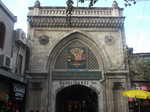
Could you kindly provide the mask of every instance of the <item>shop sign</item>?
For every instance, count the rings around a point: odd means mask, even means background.
[[[14,89],[13,87],[14,91],[14,96],[16,100],[23,100],[25,93],[25,86],[17,84],[14,84]]]
[[[14,85],[14,92],[25,93],[25,87],[20,85]]]
[[[77,85],[75,84],[84,85],[89,85],[89,81],[75,81],[71,80],[69,81],[61,81],[58,83],[62,86],[71,85]]]

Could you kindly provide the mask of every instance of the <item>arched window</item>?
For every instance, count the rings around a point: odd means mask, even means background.
[[[0,48],[3,48],[4,44],[5,34],[5,26],[1,21],[0,24]]]

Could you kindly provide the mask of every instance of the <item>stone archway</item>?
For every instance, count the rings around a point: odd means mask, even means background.
[[[98,112],[98,97],[97,93],[90,88],[85,86],[79,85],[74,85],[67,87],[63,89],[56,94],[56,99],[55,112]]]
[[[49,70],[48,85],[48,100],[49,98],[47,105],[48,112],[52,111],[53,112],[58,112],[62,111],[63,112],[67,112],[62,108],[60,108],[64,102],[58,103],[60,99],[60,101],[66,101],[62,99],[60,98],[63,97],[61,93],[69,88],[69,87],[64,88],[64,89],[56,94],[54,89],[56,85],[55,84],[53,85],[54,82],[68,81],[72,81],[87,80],[101,81],[100,82],[104,80],[104,73],[106,60],[102,50],[100,50],[98,46],[92,39],[92,37],[89,37],[79,32],[74,32],[60,40],[55,46],[51,52],[48,61],[47,66],[48,72]],[[91,111],[99,112],[97,111],[103,109],[103,103],[98,105],[98,98],[97,94],[93,91],[95,98],[95,103],[96,107],[90,107],[94,110]],[[87,93],[91,93],[92,89],[77,84],[72,84],[74,85],[78,85],[77,91],[82,91],[82,89],[88,92],[85,93],[83,90],[83,93],[87,94],[84,96],[86,96],[90,95]],[[72,53],[78,50],[77,54],[82,54],[78,56],[76,56]],[[70,89],[76,86],[70,86],[71,88],[68,90],[73,91],[74,91],[74,89]],[[78,93],[81,99],[83,100],[85,99],[82,99],[82,95]],[[72,102],[74,104],[75,101],[69,101],[67,102]],[[76,101],[80,103],[80,106],[82,101]],[[67,94],[67,91],[63,93]],[[53,96],[57,95],[56,96],[56,97]],[[100,101],[102,101],[101,98]],[[72,95],[75,96],[77,95]],[[91,106],[86,106],[89,107]]]

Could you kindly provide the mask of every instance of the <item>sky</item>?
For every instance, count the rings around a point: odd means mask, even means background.
[[[135,53],[150,52],[150,0],[137,0],[137,4],[126,8],[124,5],[124,1],[122,0],[116,0],[118,3],[119,7],[124,8],[125,23],[124,22],[125,27],[125,31],[127,46],[133,48]],[[15,29],[18,28],[22,28],[26,33],[27,31],[27,19],[28,7],[33,6],[36,0],[1,0],[14,15],[17,16],[17,21],[15,25]],[[66,6],[66,0],[38,0],[40,1],[42,6]],[[98,7],[111,7],[112,5],[113,0],[100,0],[93,6]],[[88,7],[88,2],[87,2],[83,4],[79,3],[79,7],[80,6]],[[76,7],[76,1],[78,0],[74,0],[75,3],[74,3]]]

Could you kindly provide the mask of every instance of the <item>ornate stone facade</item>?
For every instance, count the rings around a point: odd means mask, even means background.
[[[30,64],[30,75],[33,77],[30,80],[28,97],[27,112],[33,111],[36,112],[60,112],[69,111],[67,112],[77,111],[81,112],[85,111],[106,112],[127,112],[127,100],[120,93],[127,87],[128,79],[128,72],[126,60],[126,47],[124,29],[124,17],[122,14],[123,9],[119,8],[115,2],[112,7],[100,8],[74,8],[72,17],[71,18],[71,24],[70,26],[66,20],[65,7],[30,7],[28,16],[29,28],[28,35],[30,36],[32,43],[31,57]]]

